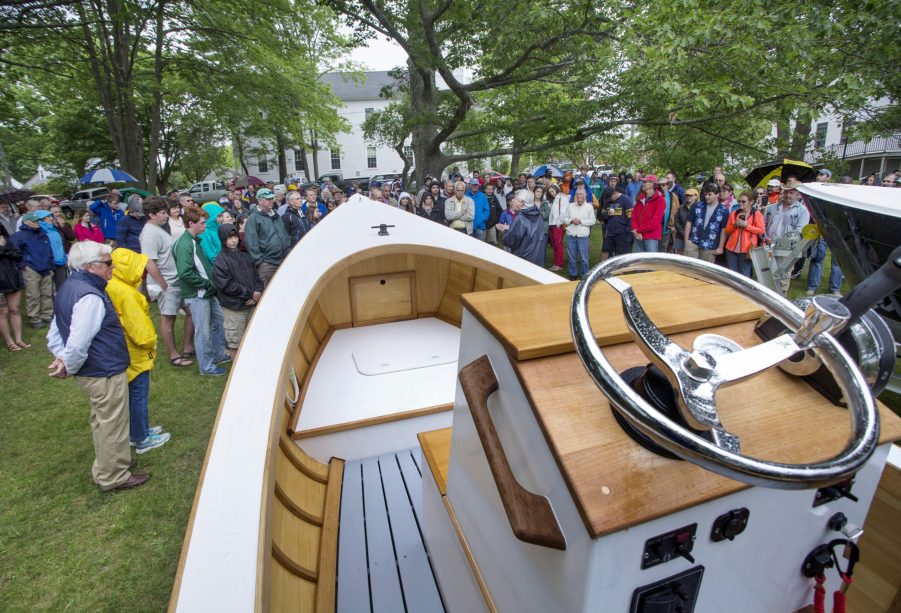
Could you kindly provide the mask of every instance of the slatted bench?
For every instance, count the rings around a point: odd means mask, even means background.
[[[340,517],[340,531],[338,547],[337,608],[338,613],[385,612],[440,612],[445,610],[435,579],[422,535],[423,514],[421,493],[422,477],[422,463],[420,450],[416,448],[362,460],[348,461],[344,468]]]

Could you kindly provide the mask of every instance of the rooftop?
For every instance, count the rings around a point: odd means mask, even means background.
[[[390,76],[388,71],[372,71],[361,73],[362,77],[359,81],[349,73],[327,73],[320,78],[321,82],[330,85],[335,96],[344,101],[376,100],[380,98],[380,92],[383,87],[395,84],[395,79]]]

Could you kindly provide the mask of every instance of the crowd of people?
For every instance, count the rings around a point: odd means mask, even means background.
[[[256,303],[290,250],[351,195],[364,192],[357,183],[344,192],[330,181],[299,190],[295,184],[276,190],[269,186],[238,188],[232,185],[220,202],[195,203],[190,195],[173,191],[165,197],[131,195],[124,204],[117,189],[92,203],[70,223],[50,200],[28,200],[21,216],[10,204],[0,203],[0,332],[10,353],[32,348],[22,336],[21,295],[24,289],[28,321],[34,329],[48,328],[47,343],[54,359],[49,368],[52,377],[73,379],[90,401],[95,458],[92,475],[102,490],[125,490],[145,484],[150,475],[134,471],[129,447],[141,454],[164,445],[172,436],[149,421],[149,374],[156,362],[157,335],[148,304],[155,301],[159,311],[159,331],[172,368],[197,367],[202,376],[222,376],[235,354]],[[804,228],[811,218],[793,178],[771,180],[766,186],[736,194],[719,167],[701,185],[685,188],[674,174],[601,174],[584,167],[561,177],[522,175],[492,183],[475,172],[466,179],[454,168],[442,178],[428,176],[416,194],[405,191],[400,181],[371,187],[367,197],[495,245],[544,268],[550,245],[550,269],[577,279],[589,272],[591,232],[602,231],[601,259],[632,252],[671,252],[722,264],[743,275],[752,276],[749,250]],[[808,294],[818,289],[827,247],[821,239],[810,246]],[[828,290],[840,292],[842,271],[833,263]],[[181,349],[176,342],[175,325],[179,314],[184,314]],[[884,177],[884,186],[898,186],[900,171]],[[832,172],[821,168],[817,181],[832,181]]]

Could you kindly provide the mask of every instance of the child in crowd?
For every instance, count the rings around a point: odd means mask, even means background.
[[[130,361],[127,372],[129,388],[130,441],[139,455],[166,443],[171,435],[158,426],[151,428],[149,424],[149,397],[150,371],[154,366],[157,341],[157,335],[149,313],[149,306],[145,297],[137,290],[149,258],[145,255],[123,247],[113,250],[111,257],[113,264],[112,278],[107,285],[106,290],[117,313],[126,338]]]
[[[263,284],[249,255],[239,249],[239,236],[237,228],[231,224],[224,224],[218,228],[219,236],[223,248],[215,262],[212,271],[213,279],[219,289],[217,294],[222,308],[227,348],[233,360],[255,306],[262,296]]]

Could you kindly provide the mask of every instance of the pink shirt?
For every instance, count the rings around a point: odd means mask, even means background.
[[[78,241],[92,241],[100,243],[104,243],[104,236],[99,226],[92,225],[90,230],[82,224],[79,223],[74,226],[74,232]]]

